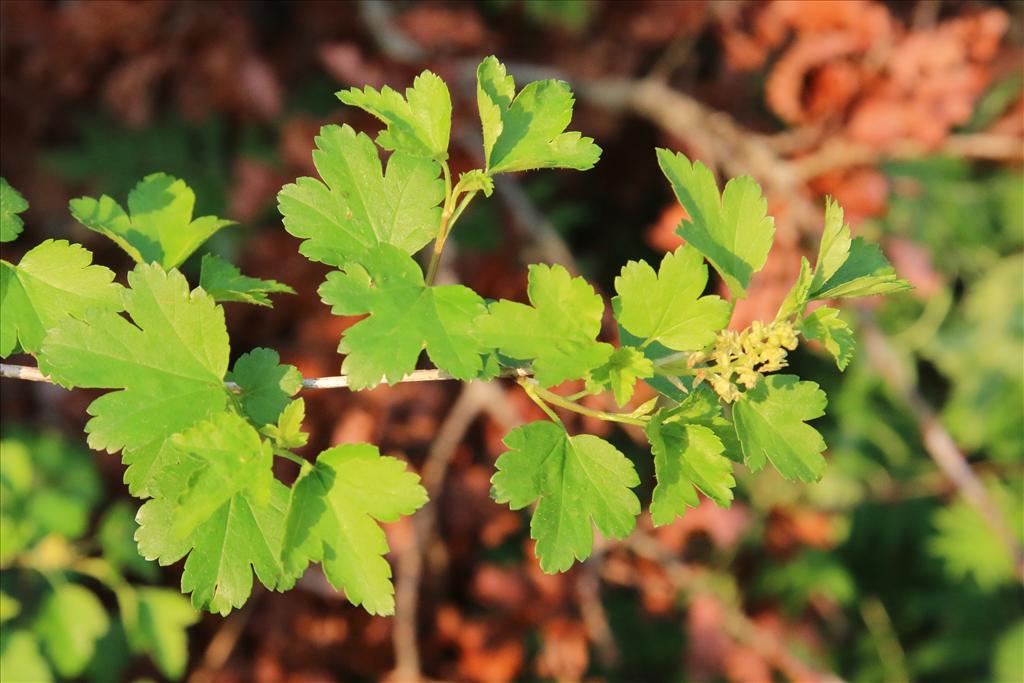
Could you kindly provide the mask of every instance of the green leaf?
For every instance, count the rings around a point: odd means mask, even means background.
[[[384,556],[389,550],[385,535],[378,522],[392,522],[411,514],[426,502],[427,495],[416,474],[406,469],[405,463],[393,457],[382,457],[376,447],[368,444],[347,444],[326,450],[319,455],[315,466],[305,471],[294,486],[288,510],[284,550],[285,563],[290,573],[299,575],[310,561],[321,561],[327,579],[336,589],[345,591],[350,603],[363,606],[370,614],[394,614],[394,589],[391,582],[391,569]]]
[[[597,389],[608,386],[612,391],[616,401],[620,407],[626,404],[633,395],[635,384],[638,379],[652,377],[654,373],[653,363],[640,350],[630,347],[622,347],[615,350],[609,358],[607,362],[591,371],[588,380],[588,386],[595,385]]]
[[[584,560],[591,554],[593,540],[592,523],[608,538],[624,538],[634,527],[641,504],[631,489],[639,484],[639,479],[631,462],[611,444],[593,435],[568,436],[562,427],[550,422],[533,422],[511,431],[503,441],[510,450],[499,457],[492,481],[492,496],[498,503],[508,503],[514,511],[538,501],[531,523],[531,537],[537,541],[536,550],[543,572],[552,573],[567,570],[575,560]]]
[[[693,388],[666,416],[666,420],[670,414],[674,421],[687,424],[696,424],[709,428],[722,443],[724,448],[724,455],[735,462],[742,462],[742,448],[737,436],[735,426],[722,415],[722,407],[717,395],[706,383]]]
[[[33,624],[33,628],[45,651],[59,674],[66,678],[73,678],[82,673],[92,658],[97,642],[107,631],[110,625],[106,611],[97,597],[84,587],[69,583],[57,584],[45,597]]]
[[[744,393],[734,405],[733,416],[736,432],[741,444],[746,464],[754,472],[764,467],[766,457],[783,477],[811,483],[819,480],[824,471],[825,461],[821,454],[826,445],[820,434],[805,422],[825,414],[826,397],[815,382],[799,381],[798,377],[790,375],[775,375],[764,378],[755,388]]]
[[[862,238],[857,238],[852,241],[848,258],[825,283],[811,290],[809,299],[849,298],[892,293],[908,290],[912,286],[906,281],[896,276],[895,271],[881,251],[878,245],[866,243]]]
[[[68,320],[48,334],[40,360],[42,370],[63,386],[122,390],[103,395],[91,403],[88,410],[93,417],[86,425],[91,448],[113,452],[124,448],[124,462],[129,465],[124,477],[132,494],[143,498],[154,494],[153,486],[162,468],[174,459],[173,449],[166,446],[168,437],[223,409],[229,396],[222,384],[230,352],[223,311],[201,288],[190,292],[185,278],[175,270],[167,274],[157,265],[138,265],[128,276],[131,288],[123,293],[123,303],[133,322],[111,311],[90,311],[83,320]]]
[[[367,253],[361,264],[351,264],[342,272],[331,272],[319,290],[322,299],[336,315],[371,315],[345,330],[338,350],[347,355],[341,368],[353,389],[377,386],[382,380],[394,384],[414,369],[420,352],[425,348],[433,364],[460,379],[470,379],[479,374],[482,367],[481,355],[486,349],[472,335],[473,320],[485,311],[484,301],[472,290],[460,285],[426,286],[421,269],[409,255],[392,246],[381,245]]]
[[[825,225],[819,248],[813,276],[810,286],[810,291],[816,291],[821,289],[822,285],[830,279],[848,259],[852,243],[850,227],[844,223],[844,213],[842,207],[830,197],[826,197]]]
[[[808,302],[813,275],[809,262],[806,257],[801,257],[801,268],[797,280],[781,304],[776,320],[785,320],[795,315],[802,316]]]
[[[708,271],[700,252],[691,246],[683,246],[663,258],[657,274],[648,263],[629,261],[614,282],[621,306],[617,318],[624,328],[634,335],[678,351],[699,350],[713,343],[717,332],[728,324],[732,310],[731,305],[717,296],[701,296],[707,284]]]
[[[492,56],[483,60],[477,70],[477,96],[483,130],[486,170],[489,175],[541,168],[569,168],[580,170],[591,169],[600,157],[601,148],[593,143],[593,139],[576,132],[564,132],[571,121],[574,99],[567,83],[553,79],[531,82],[516,95],[514,80],[496,58]]]
[[[0,260],[0,304],[4,312],[0,319],[0,357],[7,357],[18,347],[27,352],[35,354],[39,352],[46,333],[63,321],[72,317],[81,318],[91,309],[115,312],[121,310],[120,285],[113,282],[114,273],[105,267],[92,264],[92,254],[82,246],[62,240],[46,240],[28,252],[17,266]]]
[[[452,105],[448,89],[444,81],[428,69],[415,78],[413,86],[406,90],[405,98],[387,85],[379,91],[368,85],[362,90],[355,88],[339,91],[336,95],[343,103],[360,108],[387,124],[387,128],[378,135],[377,142],[382,148],[443,161],[447,159],[451,124]]]
[[[293,396],[302,386],[302,376],[295,366],[279,363],[280,359],[277,352],[266,348],[257,348],[238,358],[226,379],[237,383],[240,389],[239,400],[246,415],[252,422],[260,426],[275,423]]]
[[[723,455],[724,445],[712,430],[705,426],[680,422],[670,411],[661,411],[653,416],[646,429],[652,450],[657,484],[654,490],[650,509],[653,522],[657,526],[669,524],[678,516],[682,516],[687,506],[696,507],[699,503],[697,488],[721,506],[728,507],[732,500],[735,483],[732,473],[732,462]]]
[[[432,160],[396,150],[388,161],[386,172],[382,170],[378,150],[369,137],[346,126],[331,125],[322,128],[316,140],[317,149],[313,153],[313,161],[324,182],[306,176],[284,187],[278,197],[286,231],[303,240],[299,251],[309,259],[338,267],[361,260],[378,244],[392,245],[410,254],[416,252],[437,235],[442,210],[439,205],[445,195],[444,182],[439,178],[440,166]]]
[[[839,310],[829,307],[820,307],[808,315],[800,324],[800,331],[807,339],[821,342],[829,353],[836,359],[837,366],[841,371],[845,370],[853,356],[855,342],[853,333],[845,321],[839,318]]]
[[[280,414],[276,424],[267,424],[260,432],[272,439],[277,447],[286,449],[303,447],[307,443],[309,434],[300,430],[305,416],[304,399],[296,399],[288,404]]]
[[[271,307],[272,303],[268,295],[272,293],[284,293],[295,294],[294,288],[274,280],[264,280],[242,275],[239,269],[214,254],[204,254],[201,264],[200,286],[218,302],[239,302]]]
[[[560,265],[550,266],[535,263],[529,267],[528,296],[532,306],[505,300],[490,304],[487,314],[476,321],[477,336],[485,344],[512,358],[532,361],[536,379],[542,386],[551,387],[570,379],[582,378],[591,370],[607,362],[614,350],[610,344],[595,341],[600,329],[605,306],[603,300],[583,278],[573,277]]]
[[[243,493],[257,502],[265,502],[270,494],[273,456],[271,447],[245,419],[231,412],[223,412],[214,415],[210,420],[198,423],[186,431],[172,437],[173,446],[186,457],[180,467],[190,473],[186,489],[174,496],[179,508],[171,528],[174,538],[179,540],[187,537],[200,525],[204,523],[226,502],[236,494]]]
[[[0,242],[8,242],[16,239],[23,229],[23,221],[18,215],[26,210],[29,204],[19,192],[11,186],[5,178],[0,177]]]
[[[735,298],[745,297],[752,275],[764,266],[774,237],[774,221],[767,213],[767,204],[756,181],[748,175],[732,179],[726,185],[723,193],[719,195],[718,186],[711,171],[699,161],[692,162],[682,153],[673,153],[666,149],[658,149],[657,154],[660,167],[668,179],[679,202],[687,211],[690,220],[680,223],[677,233],[704,254],[723,278]]]
[[[177,680],[184,674],[188,660],[188,643],[187,628],[199,620],[199,615],[192,607],[187,599],[173,590],[146,587],[133,591],[135,602],[135,613],[130,624],[126,623],[126,631],[134,651],[149,654],[162,674],[170,679]],[[122,606],[122,619],[126,615]]]
[[[136,536],[140,551],[147,559],[159,561],[161,565],[172,564],[188,554],[180,586],[184,592],[192,592],[192,604],[198,609],[205,609],[225,615],[244,604],[252,591],[252,571],[270,589],[290,587],[296,578],[285,573],[280,561],[285,515],[289,495],[288,488],[270,477],[268,494],[265,500],[245,489],[237,491],[183,539],[178,537],[174,529],[182,508],[171,498],[154,498],[143,505],[137,516],[140,526]]]
[[[47,683],[53,680],[53,674],[41,651],[39,641],[31,631],[11,628],[0,629],[0,670],[5,681],[24,681],[34,683]]]
[[[69,205],[72,215],[85,226],[108,237],[116,243],[138,263],[147,264],[157,262],[167,271],[181,264],[208,239],[221,229],[235,222],[207,215],[193,220],[195,194],[183,181],[163,173],[155,173],[147,176],[135,186],[128,196],[128,213],[111,197],[104,195],[98,199],[84,197],[72,200]]]

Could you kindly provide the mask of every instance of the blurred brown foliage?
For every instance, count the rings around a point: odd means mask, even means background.
[[[502,11],[464,3],[363,4],[347,3],[180,3],[150,2],[4,2],[1,38],[4,172],[42,215],[58,215],[75,192],[105,190],[62,183],[37,165],[41,152],[70,136],[69,112],[99,106],[130,128],[143,127],[169,110],[195,122],[217,114],[235,126],[253,123],[273,133],[274,161],[237,154],[230,161],[227,214],[250,225],[237,259],[247,274],[286,281],[298,291],[271,310],[228,307],[235,348],[271,345],[308,377],[338,373],[338,336],[353,321],[332,316],[314,294],[325,270],[300,256],[292,239],[268,215],[281,184],[313,171],[309,154],[320,124],[341,120],[372,129],[371,119],[338,106],[324,116],[288,106],[300,77],[318,73],[321,87],[404,84],[421,68],[430,67],[453,83],[456,141],[475,128],[474,90],[463,83],[480,56],[494,52],[525,71],[554,72],[581,83],[669,74],[673,85],[732,117],[741,130],[763,137],[777,159],[789,162],[814,157],[817,165],[788,195],[767,193],[781,226],[777,246],[737,312],[735,326],[773,315],[812,243],[795,214],[797,198],[837,197],[854,225],[885,210],[890,189],[876,162],[899,145],[939,150],[969,118],[986,86],[1019,65],[1020,51],[1006,42],[1009,19],[1004,9],[987,5],[871,2],[867,0],[735,3],[651,1],[589,5],[581,29],[562,17],[537,18],[520,2]],[[449,459],[420,581],[418,622],[420,666],[428,677],[491,682],[521,678],[585,680],[598,659],[613,667],[623,656],[609,645],[608,616],[582,587],[588,577],[633,592],[639,612],[672,620],[688,632],[689,644],[676,658],[692,680],[767,681],[777,672],[808,681],[819,677],[788,654],[788,647],[815,657],[829,646],[816,625],[831,618],[827,604],[789,615],[776,604],[732,602],[708,584],[709,566],[734,567],[739,585],[750,570],[745,541],[771,556],[788,557],[804,548],[832,548],[837,541],[831,514],[795,505],[715,507],[706,501],[670,527],[654,530],[644,520],[636,535],[656,545],[659,555],[626,545],[601,549],[591,561],[557,577],[542,574],[531,551],[526,518],[490,501],[489,481],[507,426],[482,408]],[[206,645],[226,627],[218,617],[206,617],[193,638],[193,666],[215,681],[304,682],[383,677],[393,666],[393,620],[367,617],[310,574],[297,593],[256,595],[237,645],[225,657]],[[632,224],[658,253],[681,244],[673,229],[684,216],[651,169],[654,143],[694,151],[706,143],[699,128],[685,139],[589,99],[583,87],[576,117],[606,150],[604,162],[589,178],[567,180],[567,193],[593,205],[611,226]],[[334,391],[306,395],[312,454],[330,444],[367,439],[421,467],[458,389],[455,385],[402,385],[358,394]],[[497,217],[506,250],[491,254],[468,253],[455,264],[465,280],[487,296],[521,296],[526,277],[513,253],[531,247],[531,229],[507,206]],[[904,241],[885,245],[898,270],[927,297],[939,275],[925,252]],[[611,234],[568,239],[581,258],[618,268],[622,261]],[[1019,140],[1024,136],[1023,101],[1017,100],[987,131]],[[868,161],[819,158],[836,140],[879,152]],[[57,411],[65,422],[82,425],[88,395],[63,394]],[[5,405],[49,403],[36,387],[5,388]],[[538,417],[535,406],[511,388],[503,400],[519,421]],[[412,526],[389,529],[396,555],[414,550]],[[116,259],[102,244],[79,232],[102,261]],[[456,167],[474,163],[467,145],[454,153]],[[660,680],[661,673],[626,670],[634,680]],[[116,462],[103,461],[112,487],[121,475]],[[757,106],[757,78],[764,80],[763,107]]]

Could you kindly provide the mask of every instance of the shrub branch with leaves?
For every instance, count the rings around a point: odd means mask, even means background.
[[[731,180],[720,190],[709,168],[678,153],[658,149],[657,160],[689,218],[677,230],[688,243],[664,257],[657,270],[643,262],[628,262],[616,280],[612,305],[621,344],[599,340],[606,303],[590,284],[557,265],[530,265],[527,302],[488,301],[464,285],[434,283],[446,240],[473,199],[491,194],[495,175],[544,168],[590,169],[599,159],[601,148],[569,127],[574,99],[567,85],[554,79],[529,83],[519,91],[501,63],[491,56],[479,65],[477,94],[483,137],[485,166],[454,178],[447,162],[452,106],[446,83],[427,70],[404,92],[355,88],[337,93],[342,102],[366,110],[385,124],[376,140],[347,126],[322,127],[312,157],[320,178],[300,178],[278,194],[286,231],[301,239],[300,253],[333,268],[318,292],[336,315],[366,316],[345,331],[339,343],[344,380],[333,383],[357,390],[424,377],[415,367],[423,350],[437,369],[425,378],[488,379],[512,376],[549,418],[510,431],[492,481],[494,499],[515,509],[534,507],[530,530],[544,571],[563,571],[592,554],[594,525],[608,539],[628,536],[641,510],[633,462],[604,438],[567,432],[557,409],[642,428],[649,439],[657,482],[649,508],[656,525],[668,524],[698,502],[698,491],[725,507],[732,501],[736,465],[755,471],[770,463],[786,478],[813,483],[823,475],[825,442],[809,421],[823,415],[827,399],[817,384],[780,371],[801,337],[822,343],[843,370],[852,355],[853,334],[834,307],[807,308],[811,302],[889,293],[906,288],[876,246],[852,238],[839,205],[828,202],[819,254],[813,268],[808,260],[775,319],[730,332],[732,302],[706,294],[710,262],[735,298],[743,297],[772,246],[774,224],[759,186],[750,176]],[[227,221],[193,215],[194,196],[182,181],[156,173],[143,179],[128,197],[127,212],[111,197],[74,199],[71,212],[83,225],[112,239],[138,263],[123,286],[81,246],[49,239],[27,253],[18,265],[2,261],[2,356],[18,350],[36,355],[40,371],[62,386],[111,390],[89,405],[89,446],[122,454],[129,491],[143,500],[136,537],[141,555],[166,565],[185,558],[182,586],[197,607],[226,614],[250,596],[254,576],[269,589],[288,590],[312,562],[320,562],[330,583],[372,614],[391,614],[395,603],[382,524],[412,514],[428,500],[416,474],[369,443],[328,448],[311,464],[293,451],[306,443],[301,375],[269,349],[254,349],[228,367],[231,350],[221,302],[270,303],[268,294],[292,291],[284,284],[244,276],[232,265],[206,255],[197,288],[177,268]],[[609,391],[621,409],[640,380],[659,394],[634,410],[602,411],[583,404],[587,396]],[[4,182],[2,239],[17,237],[25,201]],[[299,474],[289,487],[272,474],[275,457],[294,462]],[[567,396],[556,388],[570,380],[584,380],[584,390]],[[425,272],[414,257],[431,243]]]

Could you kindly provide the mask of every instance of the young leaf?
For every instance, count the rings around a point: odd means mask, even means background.
[[[136,535],[140,553],[149,560],[158,560],[161,565],[172,564],[188,554],[180,586],[184,592],[192,592],[192,604],[198,609],[205,609],[225,615],[244,604],[251,592],[253,570],[264,585],[271,589],[290,586],[296,578],[284,573],[280,560],[288,487],[271,478],[267,500],[249,494],[244,490],[235,493],[184,539],[177,538],[173,528],[181,508],[171,498],[153,498],[140,508],[137,518],[141,525]]]
[[[668,179],[679,202],[691,217],[680,224],[677,233],[704,254],[723,278],[735,298],[744,297],[752,275],[763,267],[773,240],[774,232],[774,220],[766,214],[767,204],[756,181],[747,176],[732,179],[726,185],[723,193],[719,195],[718,186],[710,170],[698,161],[691,162],[682,152],[674,154],[666,149],[658,149],[657,154],[660,167]]]
[[[514,429],[503,440],[510,450],[499,457],[492,481],[492,496],[498,503],[508,503],[514,511],[539,501],[531,522],[531,537],[537,541],[536,550],[543,572],[552,573],[567,570],[575,560],[584,560],[592,553],[592,523],[608,538],[624,538],[633,528],[641,505],[631,489],[639,484],[639,479],[631,462],[608,442],[591,435],[568,436],[562,427],[551,422],[534,422]]]
[[[120,285],[113,283],[114,273],[105,267],[91,264],[92,254],[82,246],[62,240],[46,240],[28,252],[17,266],[0,260],[0,305],[4,309],[0,320],[0,357],[6,357],[19,347],[28,353],[39,353],[45,334],[66,319],[83,317],[88,310],[93,309],[114,312],[122,309]]]
[[[284,187],[277,196],[286,231],[304,240],[299,251],[309,259],[342,268],[354,260],[360,260],[377,244],[390,244],[409,254],[416,252],[436,236],[440,224],[441,210],[439,205],[445,195],[444,183],[439,176],[441,167],[433,160],[398,151],[391,155],[385,172],[382,168],[378,150],[371,139],[347,126],[330,125],[322,128],[316,140],[317,149],[313,153],[314,163],[324,182],[306,176]]]
[[[84,197],[72,200],[69,205],[72,215],[87,228],[103,234],[115,242],[137,262],[145,264],[156,262],[166,270],[177,267],[216,232],[234,222],[207,215],[193,220],[195,194],[183,181],[163,173],[154,173],[141,180],[128,196],[128,213],[111,197],[104,195],[97,199]]]
[[[836,272],[846,261],[849,255],[852,243],[850,227],[844,224],[844,213],[842,207],[829,196],[826,200],[825,217],[825,226],[819,247],[819,251],[810,287],[811,291],[819,290]]]
[[[614,282],[621,303],[617,319],[629,332],[650,342],[656,341],[668,348],[680,351],[703,349],[714,341],[716,333],[728,324],[731,314],[731,305],[717,296],[701,296],[707,284],[708,271],[700,252],[691,246],[683,246],[663,258],[658,273],[646,262],[629,261]]]
[[[28,208],[28,203],[20,193],[9,184],[5,178],[0,177],[0,242],[6,242],[14,240],[23,231],[23,221],[18,215]]]
[[[276,424],[267,424],[260,432],[272,439],[277,447],[286,449],[303,447],[307,443],[309,434],[300,430],[305,416],[304,400],[300,398],[290,402],[280,414]]]
[[[635,384],[638,379],[652,377],[654,373],[653,363],[638,349],[629,346],[616,349],[609,358],[607,362],[591,371],[588,380],[588,385],[594,385],[598,388],[607,386],[611,388],[616,401],[620,407],[625,405],[633,395]]]
[[[529,267],[528,284],[528,297],[533,306],[504,300],[491,304],[487,314],[477,319],[477,337],[487,346],[515,359],[532,360],[536,379],[544,387],[557,385],[567,380],[580,378],[607,361],[613,352],[611,344],[596,341],[605,307],[602,299],[583,278],[570,276],[563,266],[534,264]]]
[[[712,430],[705,426],[674,421],[671,412],[663,411],[654,415],[645,430],[652,448],[657,485],[654,490],[650,509],[653,522],[657,527],[670,523],[678,516],[682,516],[687,506],[696,507],[699,502],[696,490],[700,490],[719,505],[727,507],[733,498],[732,490],[735,485],[731,461],[723,455],[724,445]]]
[[[257,348],[238,358],[226,379],[237,383],[241,391],[239,400],[246,415],[253,423],[261,426],[275,423],[293,396],[302,386],[302,376],[294,366],[279,363],[280,359],[276,351],[263,348]]]
[[[568,84],[557,80],[532,81],[516,95],[514,80],[496,58],[492,56],[482,61],[477,70],[477,96],[483,130],[486,170],[489,175],[541,168],[568,168],[587,171],[600,158],[601,150],[590,137],[583,137],[577,132],[564,132],[571,121],[574,99]]]
[[[329,449],[319,454],[315,467],[304,472],[294,486],[288,509],[284,548],[285,563],[291,575],[299,575],[310,561],[320,561],[330,583],[338,590],[344,589],[349,600],[355,605],[361,605],[371,614],[389,615],[394,613],[394,589],[390,579],[391,569],[384,556],[389,550],[385,535],[378,522],[392,522],[411,514],[426,502],[427,495],[416,474],[408,470],[401,460],[381,455],[376,447],[368,444],[347,444]]]
[[[204,254],[201,264],[200,286],[218,302],[239,302],[271,307],[272,303],[268,295],[272,293],[284,293],[295,294],[294,288],[274,280],[264,280],[242,275],[238,268],[213,254]]]
[[[805,422],[825,414],[826,397],[815,382],[799,381],[798,377],[790,375],[775,375],[764,378],[755,388],[744,393],[734,405],[733,416],[736,432],[741,444],[746,464],[754,472],[764,467],[766,457],[783,477],[811,483],[820,479],[826,463],[821,453],[825,448],[825,443],[819,432]]]
[[[482,365],[481,354],[487,349],[471,335],[474,319],[485,311],[484,302],[475,292],[461,285],[425,286],[421,269],[409,255],[390,245],[380,245],[367,253],[360,265],[352,264],[342,272],[331,272],[318,292],[336,315],[371,315],[346,330],[338,349],[347,355],[341,367],[354,389],[377,386],[381,381],[396,382],[414,369],[418,356],[424,347],[436,366],[461,379],[470,379],[480,373]]]
[[[877,245],[867,243],[861,238],[857,238],[852,241],[848,258],[825,283],[816,288],[812,287],[809,298],[814,299],[847,298],[893,293],[907,290],[911,288],[910,284],[896,275],[895,271]]]
[[[853,333],[845,321],[839,318],[839,310],[829,307],[822,307],[815,310],[800,323],[800,330],[806,339],[820,341],[836,360],[837,366],[841,372],[845,370],[853,356],[855,344]]]
[[[222,383],[228,365],[229,343],[222,309],[200,288],[190,292],[185,278],[175,270],[168,274],[157,265],[139,265],[127,276],[131,288],[123,293],[124,305],[133,322],[111,311],[91,311],[81,320],[67,320],[47,335],[40,361],[41,370],[65,387],[121,389],[101,396],[90,404],[88,411],[93,417],[86,426],[91,448],[113,452],[125,448],[124,459],[129,466],[124,478],[132,494],[141,497],[152,495],[151,486],[164,464],[173,459],[173,449],[164,448],[168,437],[223,409],[229,397]]]
[[[92,592],[77,584],[62,583],[55,586],[45,597],[32,627],[60,676],[67,678],[74,678],[81,674],[92,658],[97,642],[109,629],[109,620],[103,605]]]
[[[809,261],[805,257],[801,257],[801,268],[796,281],[781,304],[776,320],[785,320],[795,315],[802,315],[808,302],[813,276]]]
[[[473,169],[473,170],[460,174],[458,186],[468,192],[473,192],[478,191],[483,192],[485,197],[490,197],[493,192],[494,186],[494,182],[493,178],[480,169]]]
[[[379,91],[370,86],[339,91],[336,95],[343,103],[360,108],[387,124],[387,128],[378,135],[377,142],[382,148],[443,161],[447,159],[451,122],[452,105],[448,89],[444,81],[428,69],[415,78],[413,86],[407,89],[405,98],[398,92],[386,85]]]

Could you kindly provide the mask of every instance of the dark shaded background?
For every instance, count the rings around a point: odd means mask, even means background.
[[[544,171],[506,179],[460,221],[444,278],[461,280],[487,297],[523,298],[526,263],[564,261],[607,293],[627,258],[654,260],[680,243],[672,231],[682,216],[656,166],[654,146],[683,150],[728,177],[749,172],[763,185],[779,230],[768,264],[738,308],[734,326],[772,316],[820,232],[824,195],[841,201],[856,233],[878,241],[915,291],[886,303],[867,301],[847,311],[860,333],[859,357],[842,377],[818,349],[800,350],[793,365],[828,391],[831,407],[819,425],[831,447],[829,474],[816,486],[795,486],[767,472],[741,478],[737,502],[727,511],[705,503],[671,526],[654,530],[645,514],[629,541],[599,548],[592,559],[561,576],[542,575],[529,545],[527,517],[488,500],[489,480],[507,425],[534,417],[535,408],[511,387],[465,389],[446,383],[306,394],[310,455],[333,443],[368,440],[409,460],[435,489],[430,512],[388,528],[400,592],[397,619],[367,617],[312,572],[289,594],[257,590],[247,606],[226,619],[207,615],[190,632],[190,676],[197,681],[415,680],[420,677],[462,680],[766,681],[771,680],[1024,680],[1020,545],[1024,534],[1022,367],[1024,353],[1022,7],[1020,3],[874,2],[489,2],[476,3],[3,2],[0,6],[0,171],[29,201],[26,235],[3,250],[9,260],[47,236],[78,240],[119,273],[130,265],[122,253],[69,218],[67,201],[83,194],[124,196],[143,175],[160,170],[181,177],[197,192],[197,210],[240,221],[211,242],[248,274],[287,282],[298,291],[269,309],[227,305],[234,354],[267,345],[309,377],[338,374],[337,340],[350,320],[333,317],[314,293],[327,269],[304,259],[280,224],[274,195],[296,176],[314,174],[310,156],[315,132],[327,122],[376,131],[378,123],[332,96],[349,85],[404,86],[424,67],[447,79],[454,99],[453,171],[475,167],[480,144],[473,74],[480,57],[493,53],[508,64],[520,83],[551,75],[569,80],[578,96],[574,124],[605,150],[592,172]],[[92,393],[3,381],[3,427],[56,428],[79,444]],[[643,436],[583,419],[567,423],[610,439],[634,459],[645,483],[652,477]],[[94,453],[110,501],[126,499],[118,459]],[[138,660],[113,678],[156,674]],[[177,565],[161,572],[168,586],[180,578]]]

